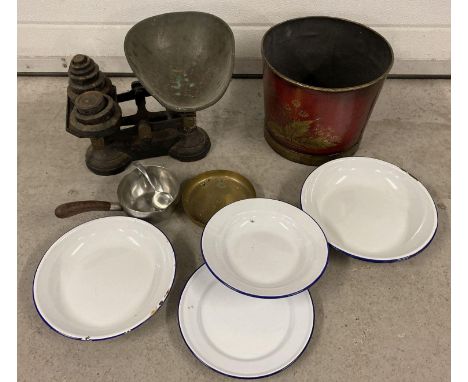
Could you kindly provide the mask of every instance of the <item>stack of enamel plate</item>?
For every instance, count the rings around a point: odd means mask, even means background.
[[[199,360],[212,369],[226,375],[242,378],[258,378],[276,373],[287,367],[299,357],[310,341],[314,325],[314,310],[311,296],[307,290],[324,272],[328,258],[328,248],[324,234],[316,222],[308,215],[299,209],[281,201],[257,198],[239,201],[225,207],[215,214],[206,226],[201,240],[202,252],[206,263],[195,272],[188,282],[182,294],[179,307],[179,321],[182,334],[189,348]]]
[[[422,251],[431,242],[437,227],[437,213],[435,205],[426,188],[410,174],[394,165],[377,159],[355,157],[333,160],[319,167],[307,178],[302,189],[301,200],[303,211],[283,202],[267,199],[249,199],[236,202],[218,211],[206,225],[201,241],[202,251],[206,264],[197,270],[188,282],[181,297],[179,308],[179,321],[182,334],[189,348],[201,362],[220,373],[241,378],[257,378],[273,374],[287,367],[299,357],[310,340],[314,325],[314,310],[311,297],[307,290],[324,272],[328,259],[328,243],[340,251],[358,259],[375,262],[391,262],[406,259]]]

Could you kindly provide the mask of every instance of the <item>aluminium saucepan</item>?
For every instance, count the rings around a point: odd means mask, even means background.
[[[180,199],[180,186],[179,182],[174,175],[165,168],[160,166],[146,166],[146,169],[151,179],[160,184],[163,190],[173,196],[173,201],[167,208],[160,210],[154,208],[151,201],[154,191],[139,170],[135,169],[123,177],[119,184],[117,192],[118,199],[118,203],[106,201],[91,200],[70,202],[58,206],[55,211],[55,215],[60,218],[70,217],[80,213],[94,211],[123,211],[130,216],[142,219],[147,220],[153,223],[159,222],[171,215]]]

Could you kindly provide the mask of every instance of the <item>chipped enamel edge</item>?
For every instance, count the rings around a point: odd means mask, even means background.
[[[67,338],[82,341],[99,341],[111,339],[121,336],[130,332],[141,326],[146,322],[159,310],[166,300],[174,284],[177,268],[177,263],[174,248],[168,237],[163,231],[151,224],[140,219],[129,217],[124,217],[120,216],[118,217],[107,217],[91,220],[94,221],[104,219],[113,219],[117,218],[132,219],[136,220],[142,223],[148,224],[162,233],[170,245],[174,259],[174,269],[172,281],[162,300],[160,300],[147,316],[139,323],[134,326],[123,331],[109,336],[89,336],[75,337],[60,331],[60,330],[47,321],[41,313],[37,305],[35,295],[34,289],[38,269],[44,258],[47,250],[36,268],[32,285],[32,297],[34,306],[39,316],[46,325],[55,332]],[[69,233],[79,227],[79,225],[64,233],[61,237]]]

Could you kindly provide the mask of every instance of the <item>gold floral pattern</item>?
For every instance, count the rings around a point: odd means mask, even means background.
[[[340,143],[339,137],[335,135],[331,129],[320,124],[320,118],[305,120],[298,120],[297,117],[307,118],[309,115],[304,111],[300,109],[301,104],[298,99],[293,99],[290,105],[285,105],[283,112],[285,118],[281,119],[292,121],[282,125],[274,121],[267,121],[267,128],[275,135],[297,145],[305,146],[312,149],[322,149],[332,147]]]

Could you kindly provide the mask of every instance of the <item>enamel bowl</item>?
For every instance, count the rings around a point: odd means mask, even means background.
[[[158,309],[166,298],[173,283],[175,272],[175,259],[172,247],[165,235],[158,229],[150,224],[139,219],[127,217],[107,217],[85,223],[66,233],[53,244],[43,257],[36,271],[33,286],[33,297],[38,313],[52,329],[63,335],[74,339],[89,340],[101,340],[127,333],[149,319]]]
[[[201,242],[202,254],[209,269],[222,283],[237,291],[253,297],[270,298],[287,297],[303,291],[312,285],[324,272],[328,259],[328,248],[326,238],[317,223],[308,215],[296,207],[277,200],[258,198],[252,198],[235,202],[221,209],[208,222],[203,232]]]
[[[286,299],[258,299],[235,292],[216,280],[206,266],[201,266],[187,282],[179,303],[179,323],[182,335],[188,347],[200,361],[215,371],[232,377],[243,378],[259,378],[277,373],[292,364],[302,353],[308,344],[312,335],[314,324],[314,309],[310,294],[306,291]]]
[[[315,219],[324,231],[328,241],[332,246],[353,257],[363,260],[375,262],[392,262],[406,259],[422,251],[431,241],[435,234],[437,226],[437,213],[435,205],[428,191],[419,181],[405,171],[394,165],[381,160],[363,157],[335,159],[323,165],[312,172],[303,185],[301,196],[302,209]]]

